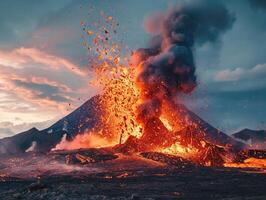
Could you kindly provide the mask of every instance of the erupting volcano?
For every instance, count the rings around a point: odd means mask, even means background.
[[[89,53],[88,61],[90,66],[92,77],[91,85],[99,90],[99,94],[93,97],[79,108],[47,129],[41,131],[33,129],[13,137],[0,140],[0,152],[3,156],[3,162],[0,162],[0,171],[3,164],[3,173],[0,173],[0,180],[7,181],[8,178],[24,178],[28,176],[39,178],[51,175],[56,176],[61,173],[65,175],[73,173],[83,179],[85,175],[98,174],[92,177],[104,179],[135,177],[148,175],[152,177],[161,176],[167,176],[168,170],[183,170],[184,174],[197,169],[226,170],[232,168],[259,169],[263,173],[265,169],[266,150],[262,149],[255,149],[243,141],[237,140],[213,127],[187,108],[184,96],[189,97],[197,87],[196,66],[194,55],[195,49],[203,45],[219,42],[223,34],[232,27],[235,18],[221,3],[199,3],[184,3],[147,18],[144,24],[146,31],[152,36],[147,47],[131,51],[115,42],[114,36],[117,32],[119,24],[112,16],[101,14],[103,25],[98,26],[98,31],[93,30],[85,21],[81,23],[83,32],[84,45]],[[25,165],[24,171],[20,172],[19,165]]]
[[[217,42],[222,34],[231,26],[234,19],[226,9],[220,4],[209,5],[195,4],[183,4],[148,18],[145,23],[147,31],[153,36],[148,47],[139,49],[133,52],[128,56],[123,57],[121,48],[110,39],[112,31],[118,24],[111,16],[104,16],[106,23],[103,29],[93,35],[91,31],[87,30],[86,24],[83,24],[85,32],[90,36],[94,46],[87,45],[88,49],[97,53],[97,57],[89,60],[92,64],[95,77],[93,85],[102,88],[102,94],[96,98],[94,107],[97,107],[97,122],[91,129],[79,133],[74,140],[68,141],[64,138],[53,150],[86,148],[93,147],[111,147],[117,152],[129,154],[151,151],[174,155],[189,160],[197,165],[210,166],[241,166],[233,163],[242,162],[249,157],[249,150],[247,145],[234,139],[214,128],[187,109],[179,96],[184,94],[189,95],[197,87],[195,62],[193,56],[193,44],[201,45],[208,42]],[[217,22],[224,20],[222,24]]]

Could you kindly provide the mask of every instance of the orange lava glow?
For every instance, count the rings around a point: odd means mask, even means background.
[[[59,150],[63,150],[61,149],[67,150],[71,150],[85,148],[89,148],[87,147],[94,148],[101,148],[115,145],[116,143],[103,137],[96,134],[91,133],[87,133],[81,135],[81,134],[76,136],[74,140],[70,141],[69,142],[66,138],[66,135],[64,135],[60,143],[56,145],[56,147],[52,149],[52,151]]]
[[[225,167],[238,168],[266,168],[266,159],[260,159],[254,158],[250,157],[252,158],[248,158],[242,163],[225,163],[224,165]]]

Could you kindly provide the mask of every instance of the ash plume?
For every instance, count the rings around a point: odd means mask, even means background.
[[[202,45],[208,42],[211,43],[219,42],[222,34],[231,28],[235,20],[234,16],[230,13],[222,3],[204,0],[191,3],[184,3],[175,7],[171,8],[165,12],[153,16],[147,19],[145,23],[145,27],[148,32],[153,35],[149,47],[138,49],[133,56],[139,67],[139,74],[137,81],[141,89],[141,95],[144,103],[140,108],[140,115],[144,115],[147,111],[145,104],[152,104],[147,107],[156,107],[156,112],[160,113],[160,105],[165,100],[170,101],[180,93],[191,93],[197,84],[195,72],[195,65],[192,48],[196,45]]]

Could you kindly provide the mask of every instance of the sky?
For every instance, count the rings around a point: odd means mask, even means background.
[[[118,35],[121,41],[133,50],[146,45],[149,40],[149,34],[145,32],[144,22],[151,14],[165,10],[172,6],[179,4],[181,0],[70,0],[46,0],[42,1],[36,0],[1,0],[0,5],[0,138],[7,137],[34,127],[42,129],[47,127],[76,108],[98,92],[88,84],[91,79],[86,70],[89,66],[87,52],[83,45],[81,21],[91,24],[98,20],[100,11],[112,16],[119,22]],[[193,93],[185,98],[187,106],[205,120],[214,126],[229,134],[244,128],[259,129],[266,129],[266,55],[266,3],[262,0],[217,0],[217,2],[224,4],[229,13],[233,16],[234,20],[231,27],[222,34],[219,42],[196,45],[194,49],[198,86]],[[88,10],[93,10],[94,15],[88,15]],[[193,3],[200,0],[187,0]]]

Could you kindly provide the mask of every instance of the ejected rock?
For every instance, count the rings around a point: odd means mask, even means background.
[[[113,152],[106,149],[95,149],[91,148],[93,149],[89,149],[69,150],[62,150],[53,152],[49,155],[53,155],[54,156],[56,160],[60,160],[66,163],[67,164],[79,164],[83,165],[85,164],[102,162],[115,159],[119,157],[113,153]]]
[[[167,164],[168,165],[174,166],[178,168],[193,168],[196,166],[192,162],[181,157],[177,156],[170,155],[156,152],[144,152],[139,154],[145,158],[149,159],[163,163]]]

